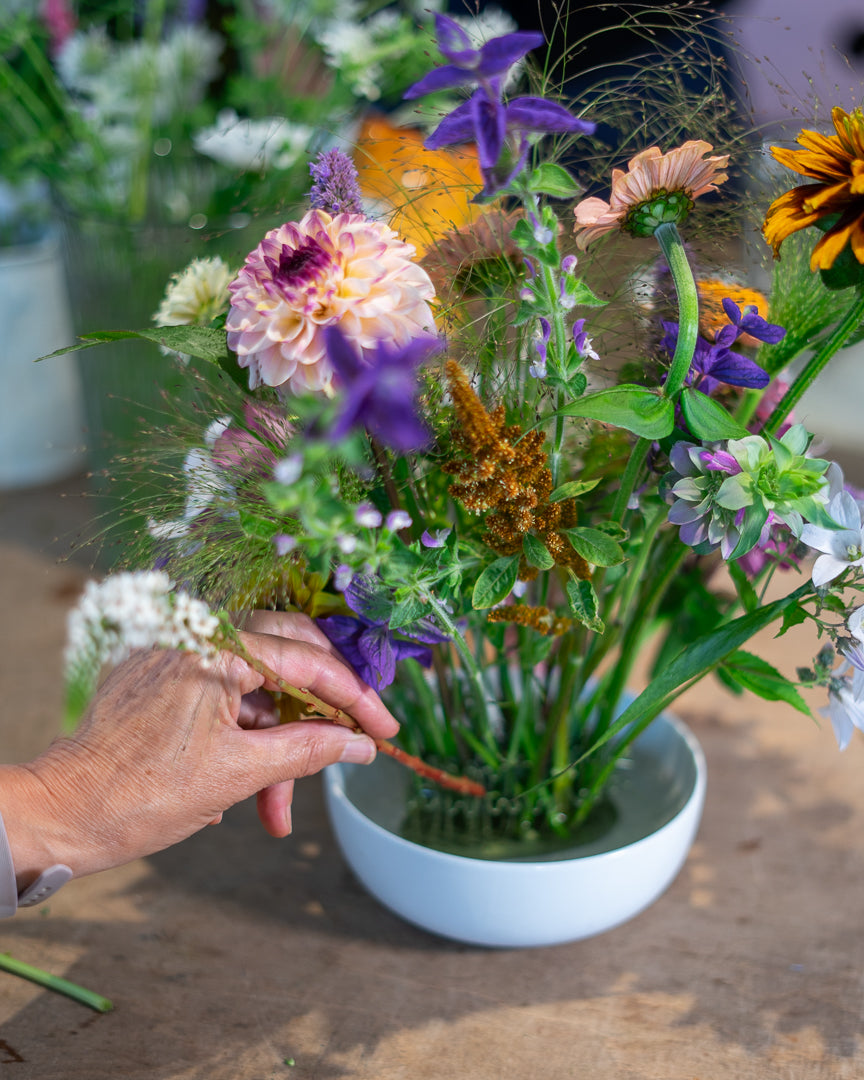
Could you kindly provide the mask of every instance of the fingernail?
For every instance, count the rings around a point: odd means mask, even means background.
[[[368,736],[360,734],[352,734],[344,746],[339,760],[344,763],[350,763],[369,764],[375,758],[375,744]]]

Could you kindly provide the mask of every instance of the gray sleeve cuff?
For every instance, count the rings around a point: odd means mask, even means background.
[[[0,918],[10,917],[15,914],[19,906],[31,906],[46,900],[73,876],[71,868],[62,864],[55,864],[45,871],[19,895],[17,889],[15,870],[2,816],[0,814]]]

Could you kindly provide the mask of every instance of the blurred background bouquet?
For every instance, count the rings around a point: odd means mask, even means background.
[[[293,218],[260,233],[240,270],[198,257],[169,282],[154,326],[123,333],[184,357],[177,368],[189,397],[167,400],[164,425],[149,430],[137,462],[142,476],[164,478],[158,494],[143,486],[123,510],[144,520],[124,557],[128,566],[158,567],[223,614],[266,608],[303,612],[401,717],[403,749],[486,789],[470,799],[418,779],[405,829],[424,843],[498,853],[560,843],[615,816],[609,790],[626,769],[632,741],[694,681],[712,672],[734,693],[748,691],[808,712],[798,686],[823,686],[840,747],[864,724],[863,504],[791,412],[836,352],[864,330],[864,204],[858,188],[864,161],[864,117],[836,107],[831,132],[802,132],[798,147],[771,151],[795,186],[759,207],[748,187],[750,144],[721,90],[713,41],[696,17],[684,19],[677,47],[627,72],[604,73],[575,101],[555,90],[548,67],[529,63],[543,35],[509,30],[478,42],[460,22],[440,13],[434,18],[439,62],[404,90],[408,103],[435,96],[436,123],[428,134],[402,140],[397,184],[391,157],[370,200],[368,147],[323,149],[312,162],[309,199]],[[810,668],[782,673],[746,648],[753,637],[774,623],[780,632],[810,621],[824,644]],[[736,267],[736,238],[759,227],[778,259],[769,296]],[[648,687],[628,702],[624,691],[648,652]],[[280,702],[286,722],[299,713],[295,696]],[[82,349],[119,336],[86,335]],[[652,39],[648,9],[639,28]]]

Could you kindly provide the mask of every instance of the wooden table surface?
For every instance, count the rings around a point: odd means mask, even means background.
[[[840,755],[830,730],[785,707],[731,696],[712,682],[692,690],[678,710],[703,743],[709,766],[708,802],[697,842],[677,881],[649,911],[606,935],[558,948],[498,952],[444,942],[398,920],[363,892],[342,863],[327,825],[317,778],[298,784],[294,836],[279,842],[262,833],[251,805],[237,806],[223,821],[169,852],[67,886],[47,904],[0,923],[0,949],[110,996],[117,1008],[104,1016],[11,976],[0,974],[0,1074],[4,1080],[300,1080],[414,1080],[532,1078],[588,1080],[850,1080],[864,1075],[864,782],[864,737]],[[24,760],[45,746],[56,731],[64,615],[83,579],[82,571],[8,544],[0,546],[0,751],[6,761]],[[815,652],[811,636],[799,631],[764,643],[769,657],[790,672]]]

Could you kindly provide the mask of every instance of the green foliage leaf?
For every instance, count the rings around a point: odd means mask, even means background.
[[[263,541],[268,542],[279,532],[280,526],[276,521],[242,510],[238,513],[241,529],[246,536]]]
[[[809,616],[806,610],[799,604],[795,604],[786,609],[783,615],[782,627],[776,636],[780,637],[793,627],[807,621]]]
[[[544,162],[532,171],[528,180],[528,187],[530,191],[540,194],[547,194],[557,198],[567,199],[574,198],[581,192],[581,187],[564,167],[550,162]]]
[[[523,550],[525,557],[529,564],[541,570],[547,570],[554,566],[554,559],[542,541],[529,532],[523,535]]]
[[[560,485],[554,489],[548,497],[548,501],[552,503],[562,501],[569,498],[575,498],[592,490],[601,482],[599,477],[592,480],[584,481],[570,481]]]
[[[630,742],[651,722],[685,684],[704,675],[781,615],[790,606],[799,602],[813,588],[808,582],[787,596],[725,624],[694,642],[668,663],[665,668],[657,673],[650,683],[578,760],[585,758],[607,742],[614,739],[627,729],[626,743]]]
[[[745,651],[739,650],[729,656],[722,665],[722,669],[727,678],[732,682],[766,700],[773,701],[783,701],[806,715],[810,716],[810,710],[796,687],[769,663],[761,658]]]
[[[689,429],[694,436],[704,441],[718,441],[735,438],[742,438],[750,434],[745,428],[732,418],[723,406],[692,387],[685,387],[680,394],[681,407]]]
[[[566,405],[560,411],[560,415],[588,418],[623,428],[641,437],[654,440],[663,438],[671,432],[674,424],[674,408],[671,401],[659,396],[649,389],[635,385],[625,384],[590,394]]]
[[[192,326],[149,327],[142,330],[93,331],[81,336],[79,342],[55,351],[38,359],[49,359],[68,353],[93,347],[97,345],[122,340],[137,339],[150,341],[197,358],[221,365],[226,355],[226,331],[208,327]]]
[[[517,579],[519,563],[519,555],[512,555],[497,559],[483,570],[475,583],[472,595],[472,605],[474,609],[487,609],[504,600],[510,594]]]
[[[576,279],[573,283],[572,287],[567,288],[568,295],[577,306],[598,307],[606,306],[607,302],[599,297],[581,280]]]
[[[596,528],[582,527],[575,527],[564,531],[573,547],[587,562],[597,566],[607,567],[618,565],[624,561],[625,557],[623,550],[619,544],[610,536]]]
[[[415,596],[409,596],[394,603],[389,622],[389,630],[397,630],[408,627],[421,618],[428,614],[427,606]]]
[[[603,634],[605,627],[603,621],[598,615],[599,605],[597,594],[591,582],[587,580],[571,579],[566,582],[566,590],[570,611],[577,620],[591,630]]]
[[[737,562],[731,561],[726,565],[738,593],[739,598],[745,611],[751,612],[757,609],[759,603],[757,593],[750,580]]]

